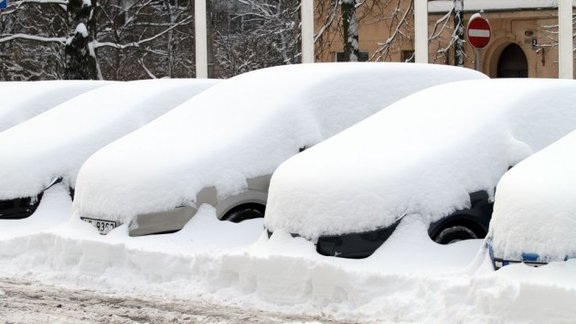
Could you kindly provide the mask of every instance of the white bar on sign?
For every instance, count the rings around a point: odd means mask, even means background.
[[[471,29],[468,31],[468,35],[471,37],[486,37],[486,38],[490,37],[490,31],[488,30],[475,29]]]

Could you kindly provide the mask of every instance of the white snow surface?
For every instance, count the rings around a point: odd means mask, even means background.
[[[69,100],[27,121],[0,133],[0,151],[7,153],[0,160],[0,199],[10,199],[37,195],[45,189],[55,178],[62,177],[66,185],[74,187],[77,172],[84,161],[94,152],[110,142],[147,123],[203,90],[215,84],[215,80],[176,80],[163,79],[117,83],[90,91]]]
[[[555,260],[562,260],[566,257],[576,258],[576,200],[574,196],[574,189],[576,185],[576,132],[573,132],[551,145],[520,163],[504,175],[498,185],[489,236],[492,240],[495,256],[507,259],[520,260],[523,252],[537,253],[544,261]]]
[[[137,214],[170,210],[178,205],[192,205],[197,193],[206,186],[215,186],[221,199],[239,192],[246,187],[246,179],[271,174],[280,163],[298,152],[299,148],[312,146],[407,95],[429,86],[457,80],[478,79],[487,77],[475,71],[447,66],[392,63],[325,63],[283,66],[254,71],[227,80],[197,96],[161,118],[99,151],[86,162],[79,173],[74,204],[75,213],[86,216],[118,220],[124,223]]]
[[[103,86],[112,84],[112,82],[100,81],[60,81],[54,81],[0,82],[0,132],[31,118],[55,106],[84,92]]]
[[[83,23],[81,23],[77,25],[76,29],[76,33],[80,33],[84,38],[87,38],[88,36],[88,31],[86,25]]]
[[[324,234],[339,234],[372,230],[389,225],[404,215],[417,215],[428,223],[459,209],[469,207],[469,193],[485,189],[491,195],[503,173],[526,157],[552,143],[576,128],[576,82],[569,80],[523,79],[465,81],[442,85],[427,89],[399,101],[378,113],[320,144],[290,159],[281,165],[272,177],[264,224],[271,231],[283,230],[313,240]]]
[[[18,235],[14,234],[20,221],[2,221],[0,228],[0,276],[40,281],[76,289],[93,289],[110,293],[121,301],[123,294],[158,297],[167,302],[173,297],[206,300],[242,308],[296,314],[309,314],[356,323],[389,323],[408,322],[431,323],[497,323],[508,322],[531,323],[571,323],[576,316],[573,303],[576,298],[576,261],[554,263],[537,269],[515,264],[494,273],[481,250],[482,240],[465,241],[446,246],[435,244],[427,237],[425,224],[417,217],[407,218],[392,236],[375,254],[361,261],[326,257],[316,254],[312,243],[301,238],[294,238],[279,230],[268,240],[262,228],[262,220],[252,220],[237,224],[216,220],[213,208],[205,205],[184,229],[174,234],[137,237],[129,237],[126,225],[103,237],[90,225],[70,216],[71,203],[66,187],[59,184],[47,190],[34,219],[22,227]],[[66,223],[50,228],[47,219],[68,218]],[[39,230],[42,224],[46,226],[44,231]]]

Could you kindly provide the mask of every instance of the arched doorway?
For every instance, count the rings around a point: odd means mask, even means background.
[[[498,60],[497,73],[497,78],[528,78],[528,64],[526,56],[521,48],[516,44],[509,44],[502,52]]]

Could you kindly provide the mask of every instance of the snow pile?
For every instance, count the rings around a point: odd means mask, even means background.
[[[498,185],[492,221],[489,235],[492,239],[492,246],[497,257],[512,260],[520,260],[523,252],[536,253],[546,260],[562,260],[566,257],[576,258],[576,199],[574,199],[574,190],[576,186],[576,132],[572,132],[562,139],[520,163],[504,175]]]
[[[106,85],[112,84],[112,82],[96,81],[36,81],[34,82],[0,82],[0,132],[20,123],[84,92]]]
[[[482,190],[492,193],[499,179],[510,167],[576,128],[576,82],[560,80],[519,80],[487,80],[465,81],[430,88],[408,97],[313,148],[298,155],[281,165],[272,178],[265,220],[266,227],[272,231],[283,230],[313,240],[324,234],[339,234],[372,230],[389,225],[404,215],[419,215],[427,222],[434,221],[456,210],[468,207],[469,193]]]
[[[153,123],[101,150],[86,162],[79,174],[74,209],[78,214],[107,219],[115,218],[124,223],[137,214],[169,210],[179,205],[192,205],[197,193],[206,186],[215,186],[221,199],[237,193],[246,187],[246,179],[271,174],[279,164],[302,149],[312,146],[407,95],[429,86],[455,80],[487,78],[482,74],[470,70],[446,66],[382,63],[340,64],[314,64],[282,66],[247,73],[228,80],[206,91]]]
[[[67,186],[73,187],[78,170],[83,162],[94,152],[110,142],[143,125],[198,93],[214,84],[214,81],[183,80],[150,80],[119,83],[93,90],[69,100],[50,110],[1,133],[0,138],[0,151],[7,153],[0,161],[0,199],[11,199],[19,197],[34,196],[43,191],[55,178],[62,177]]]
[[[208,299],[239,307],[287,313],[329,316],[348,321],[372,323],[411,321],[424,322],[550,321],[571,321],[576,314],[572,304],[576,294],[576,261],[534,269],[521,265],[508,267],[498,272],[486,271],[481,267],[467,267],[482,242],[478,240],[462,242],[447,246],[437,245],[425,237],[425,225],[416,218],[401,224],[389,243],[392,249],[382,250],[367,259],[353,260],[323,257],[315,253],[313,243],[300,238],[295,239],[286,233],[277,232],[269,241],[263,233],[261,220],[252,220],[237,224],[216,221],[209,206],[204,206],[185,229],[175,234],[129,238],[126,227],[101,237],[87,224],[73,218],[66,224],[47,232],[6,240],[4,226],[0,230],[0,275],[40,280],[76,288],[112,291],[120,298],[125,293],[153,296]],[[50,194],[41,203],[42,212],[67,213],[66,209],[54,203],[68,200],[65,190],[50,188]],[[480,259],[475,262],[481,265],[484,260]]]

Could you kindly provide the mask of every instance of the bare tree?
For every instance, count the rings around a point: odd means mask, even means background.
[[[287,0],[215,0],[212,4],[212,20],[214,32],[213,38],[216,76],[223,77],[229,77],[252,70],[269,66],[288,64],[299,62],[300,28],[299,1]]]
[[[0,26],[0,78],[5,79],[29,80],[33,79],[98,78],[123,80],[160,77],[190,77],[194,75],[193,39],[192,18],[194,13],[188,0],[102,0],[97,3],[93,0],[75,0],[68,2],[64,0],[17,0],[10,4]]]

